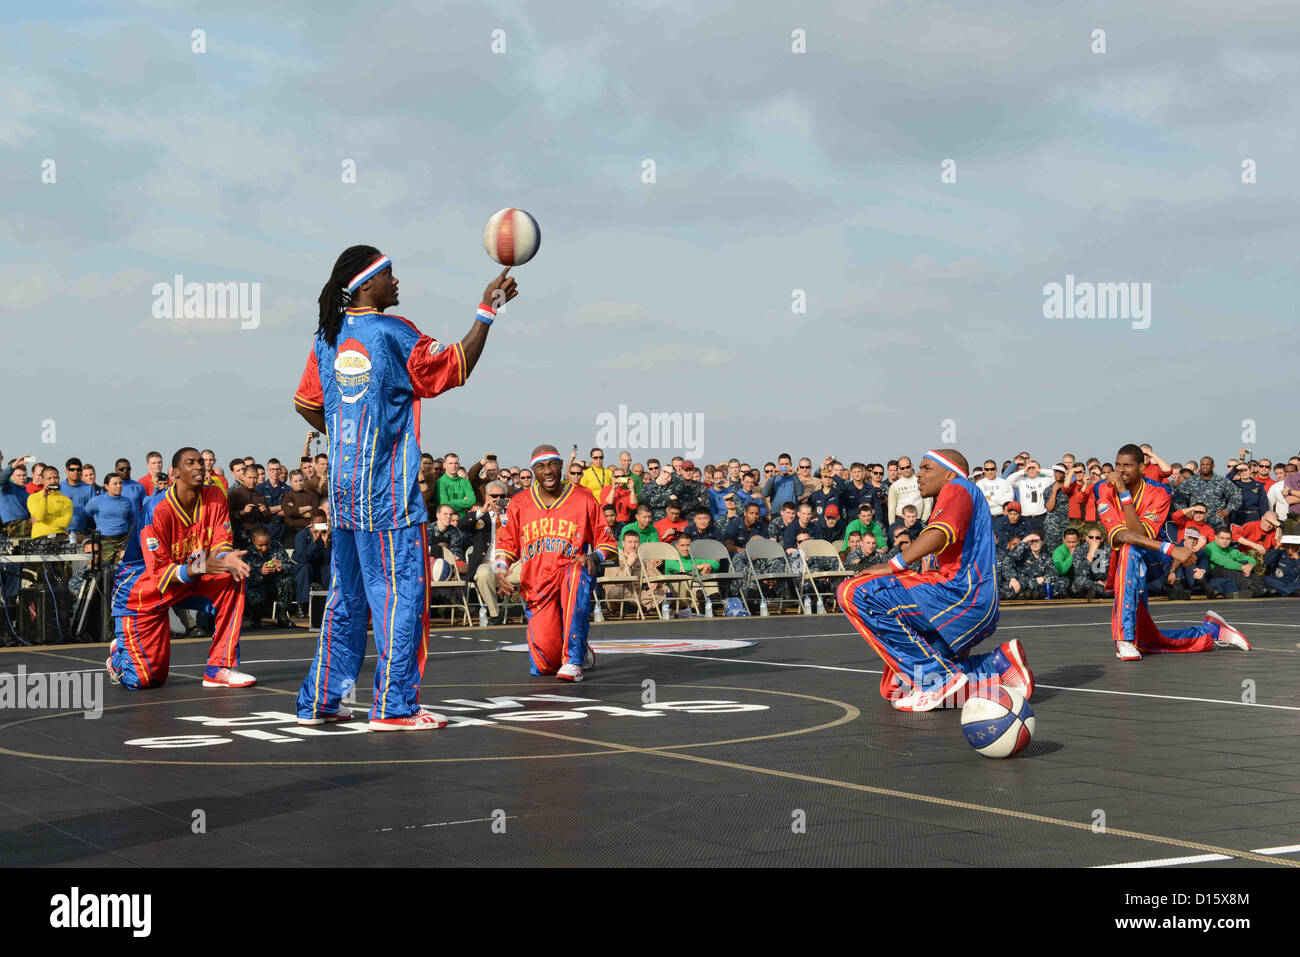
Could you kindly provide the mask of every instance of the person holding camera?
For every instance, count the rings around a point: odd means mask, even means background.
[[[293,576],[294,575],[296,607],[294,617],[304,617],[303,613],[309,609],[311,587],[313,580],[323,586],[328,586],[330,578],[330,564],[331,532],[327,517],[323,510],[317,508],[310,514],[311,523],[299,531],[295,540]]]
[[[74,506],[73,501],[60,491],[60,482],[57,467],[46,465],[40,478],[42,485],[40,491],[28,496],[27,507],[32,523],[32,538],[41,538],[49,535],[62,533],[67,531],[73,520]]]
[[[10,461],[5,469],[0,472],[0,525],[5,536],[13,538],[29,537],[31,527],[31,516],[26,506],[29,495],[27,488],[28,475],[27,466],[35,462],[34,456],[21,456]]]
[[[276,604],[275,624],[282,629],[294,627],[288,613],[294,603],[294,564],[281,544],[272,540],[269,530],[260,524],[250,530],[251,547],[246,554],[249,571],[246,592],[246,606],[251,615],[249,625],[254,630],[261,628],[261,619],[270,615],[272,602]]]
[[[603,508],[614,507],[618,529],[630,521],[639,504],[633,480],[622,468],[615,468],[613,472],[612,484],[601,488],[596,494],[598,501]]]

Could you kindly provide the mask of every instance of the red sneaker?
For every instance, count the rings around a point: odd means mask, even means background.
[[[1213,639],[1215,648],[1233,648],[1246,651],[1250,651],[1252,647],[1242,632],[1230,625],[1220,615],[1212,611],[1207,611],[1203,622],[1217,624],[1219,628],[1218,636]]]
[[[1027,701],[1031,698],[1035,685],[1034,676],[1027,664],[1027,655],[1019,639],[1014,639],[1001,645],[997,650],[1007,667],[1000,673],[999,678],[1002,685],[1018,692]]]
[[[256,679],[252,676],[241,672],[233,668],[220,668],[214,677],[209,678],[205,677],[202,683],[203,688],[242,688],[256,685]]]

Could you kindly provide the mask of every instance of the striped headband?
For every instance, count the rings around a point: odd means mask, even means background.
[[[931,458],[945,468],[963,476],[965,475],[964,470],[942,455],[934,450],[929,450],[922,458]]]
[[[534,468],[540,463],[551,460],[562,461],[561,455],[552,452],[540,453],[531,459],[530,467]]]
[[[346,291],[350,294],[354,292],[368,280],[391,265],[391,258],[382,255],[353,277],[346,287]]]

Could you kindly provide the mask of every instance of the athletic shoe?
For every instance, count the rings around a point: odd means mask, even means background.
[[[355,716],[350,709],[341,705],[335,714],[324,714],[320,716],[311,718],[299,718],[297,722],[299,726],[315,726],[328,723],[340,723],[353,720]]]
[[[110,683],[116,685],[120,685],[120,675],[114,671],[112,664],[112,656],[110,655],[106,662],[106,667]]]
[[[1218,636],[1213,639],[1215,647],[1224,649],[1231,648],[1247,651],[1251,651],[1251,645],[1240,631],[1226,622],[1221,616],[1212,611],[1207,611],[1203,622],[1217,624],[1219,628]]]
[[[1115,654],[1116,658],[1122,661],[1141,661],[1143,656],[1133,641],[1119,641],[1115,643]]]
[[[202,684],[203,688],[242,688],[251,686],[256,684],[256,678],[232,668],[221,668],[213,678],[205,677]]]
[[[595,669],[595,657],[594,652],[589,645],[586,651],[582,667],[583,667],[584,671],[589,671]]]
[[[914,689],[907,694],[894,700],[893,706],[897,711],[920,712],[929,711],[942,706],[947,699],[957,693],[968,682],[968,676],[962,672],[958,672],[947,680],[942,686],[931,690]]]
[[[584,671],[583,666],[566,663],[559,670],[556,675],[559,680],[575,682],[581,682],[584,677]]]
[[[388,718],[373,718],[369,720],[369,730],[374,731],[408,731],[441,729],[447,726],[449,722],[444,716],[423,709],[412,715]]]
[[[1001,685],[1018,692],[1027,701],[1031,698],[1035,685],[1033,674],[1027,665],[1027,656],[1021,643],[1017,638],[1001,645],[995,652],[995,660],[999,667],[999,680]]]

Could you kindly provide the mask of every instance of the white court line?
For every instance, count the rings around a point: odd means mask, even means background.
[[[1062,686],[1052,686],[1036,682],[1036,687],[1067,691],[1181,701],[1222,704],[1254,708],[1300,711],[1300,706],[1286,706],[1243,702],[1239,700],[1208,699],[1195,697],[1164,695]],[[693,655],[676,652],[642,652],[649,655],[663,656],[780,667],[818,669],[879,675],[884,671],[878,670],[804,664],[771,662],[748,659]]]
[[[391,832],[397,830],[421,829],[425,828],[446,826],[470,823],[476,823],[491,822],[499,819],[489,818],[483,819],[474,819],[446,822],[437,822],[418,825],[407,826],[400,828],[381,828],[372,833],[380,833]],[[509,820],[518,818],[517,814],[516,816],[507,816],[498,820]]]
[[[1216,854],[1191,855],[1189,856],[1095,866],[1091,869],[1129,869],[1174,866],[1185,864],[1220,861],[1234,859],[1228,856]],[[1289,845],[1280,847],[1264,848],[1251,851],[1250,853],[1276,855],[1300,852],[1300,845]]]

